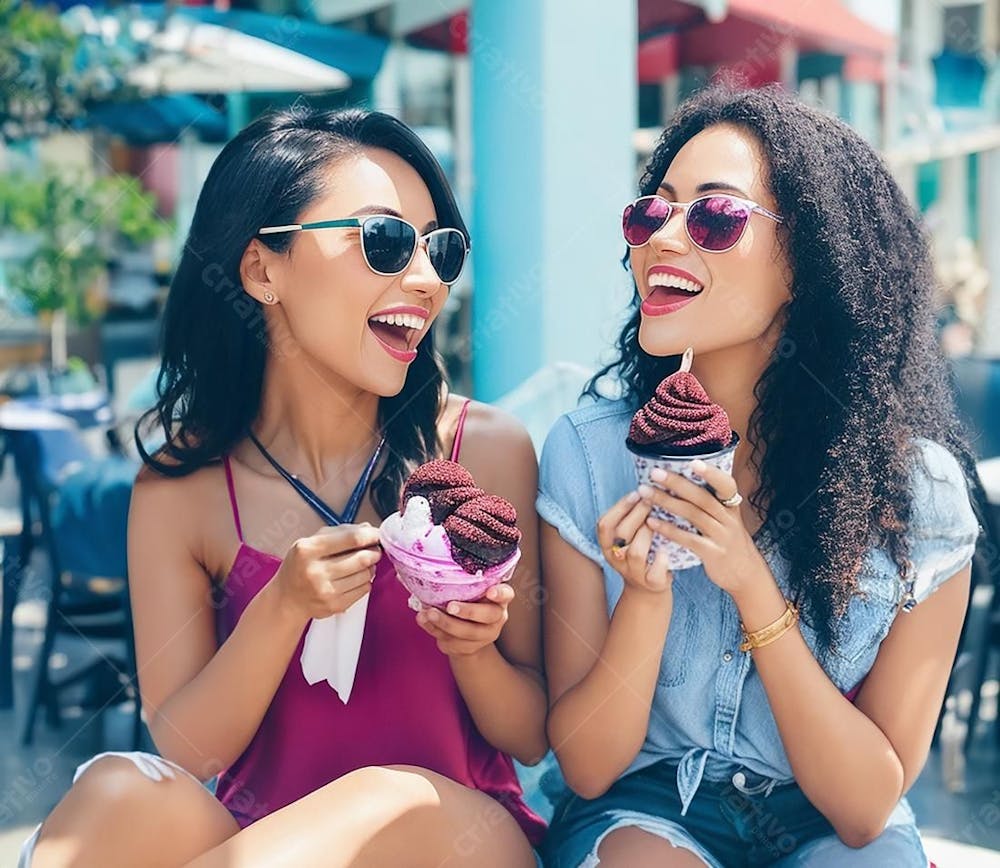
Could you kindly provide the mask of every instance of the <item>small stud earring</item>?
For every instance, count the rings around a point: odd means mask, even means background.
[[[274,304],[276,301],[276,296],[272,292],[268,291],[264,293],[264,300],[266,304]]]

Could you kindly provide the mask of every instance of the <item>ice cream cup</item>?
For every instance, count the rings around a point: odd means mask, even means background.
[[[653,470],[658,468],[684,476],[702,487],[707,487],[704,481],[696,477],[690,466],[692,462],[698,459],[727,473],[732,472],[734,453],[739,441],[738,435],[734,432],[732,442],[725,448],[716,452],[678,456],[657,456],[637,451],[630,443],[626,444],[633,458],[638,482],[662,489],[663,485],[652,481],[650,475]],[[676,571],[696,566],[701,563],[700,558],[687,548],[656,533],[652,538],[650,557],[662,550],[666,550],[669,570]],[[654,517],[667,521],[685,530],[694,531],[694,527],[685,519],[674,515],[658,507],[654,507],[652,513]]]
[[[477,600],[483,597],[488,589],[511,578],[520,556],[520,548],[503,562],[472,575],[452,560],[424,556],[397,545],[386,535],[380,533],[380,540],[383,549],[395,568],[399,580],[411,595],[408,602],[411,608],[418,611],[424,606],[443,607],[452,601],[465,602]]]

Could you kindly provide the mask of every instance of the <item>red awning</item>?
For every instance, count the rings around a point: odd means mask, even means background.
[[[890,51],[894,41],[892,36],[867,23],[836,0],[729,0],[729,15],[740,17],[772,29],[784,28],[801,47],[836,54],[863,53],[885,55]]]
[[[407,35],[405,39],[408,43],[417,47],[441,50],[454,54],[467,54],[468,46],[469,12],[465,10]]]
[[[845,80],[853,82],[883,82],[885,77],[885,67],[882,59],[866,54],[851,54],[845,60],[843,75]]]
[[[780,79],[780,53],[783,45],[789,43],[802,53],[819,52],[846,56],[851,59],[850,69],[863,80],[877,80],[882,58],[891,50],[894,38],[859,18],[836,0],[729,0],[726,18],[717,23],[708,22],[702,11],[681,0],[639,0],[639,80],[644,83],[656,82],[684,66],[720,67],[735,70],[752,86]]]
[[[726,17],[719,23],[709,22],[702,8],[682,0],[640,0],[638,10],[639,53],[638,58],[640,82],[655,82],[686,65],[739,67],[751,83],[768,80],[776,68],[774,61],[783,42],[791,42],[802,52],[821,52],[848,56],[850,69],[867,81],[875,77],[881,58],[892,49],[893,37],[861,19],[836,0],[729,0]],[[414,45],[459,53],[468,52],[468,11],[464,11],[408,35],[407,41]]]

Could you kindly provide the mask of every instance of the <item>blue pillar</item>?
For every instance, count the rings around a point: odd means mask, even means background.
[[[621,265],[620,209],[634,194],[636,170],[632,138],[636,121],[636,0],[608,0],[582,8],[576,0],[480,0],[472,5],[469,50],[471,56],[474,195],[472,222],[474,260],[471,353],[475,397],[494,401],[550,361],[571,361],[593,367],[616,334],[630,285]]]

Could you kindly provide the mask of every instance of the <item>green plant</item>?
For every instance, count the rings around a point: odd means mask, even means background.
[[[16,175],[0,180],[0,230],[7,228],[36,235],[39,239],[37,247],[12,269],[11,284],[26,300],[35,312],[65,311],[70,319],[79,323],[87,322],[95,312],[88,304],[87,291],[105,267],[115,246],[120,243],[143,244],[170,233],[172,225],[157,215],[155,195],[143,190],[137,179],[120,175],[92,178],[47,169],[40,178]]]
[[[134,90],[125,81],[127,58],[97,41],[76,35],[64,24],[57,11],[20,0],[0,0],[0,137],[18,139],[43,134],[51,128],[60,126],[82,115],[88,105],[96,101],[126,96]]]

